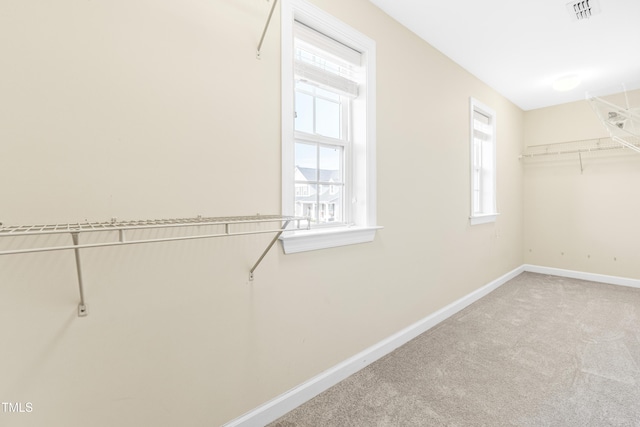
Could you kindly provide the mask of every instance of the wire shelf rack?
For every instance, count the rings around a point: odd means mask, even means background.
[[[583,171],[583,158],[593,156],[603,156],[625,155],[631,153],[640,153],[640,91],[630,92],[625,91],[617,93],[613,90],[608,90],[613,95],[599,95],[587,94],[587,99],[599,120],[607,131],[608,137],[592,139],[545,144],[526,147],[520,158],[526,163],[534,163],[554,159],[572,159],[579,160],[581,169]],[[620,102],[626,106],[620,106]]]
[[[0,250],[0,255],[11,255],[40,252],[67,250],[74,250],[76,263],[80,298],[77,314],[82,317],[87,315],[87,308],[85,303],[82,271],[80,253],[80,249],[114,246],[211,238],[272,233],[276,234],[249,271],[249,280],[253,280],[255,270],[283,232],[289,230],[310,229],[310,219],[302,217],[275,215],[256,215],[254,216],[212,217],[199,216],[192,218],[154,219],[127,221],[114,220],[102,222],[93,222],[4,226],[0,222],[0,237],[11,237],[15,238],[33,236],[69,234],[72,240],[70,244],[52,244],[28,248],[17,248]],[[183,228],[192,231],[176,236],[159,236],[128,239],[125,232],[138,230],[165,229],[170,228]],[[95,233],[97,232],[117,232],[117,237],[112,233],[108,236],[114,235],[111,240],[87,243],[80,243],[80,235],[86,233]],[[247,227],[253,223],[254,227]]]
[[[4,226],[0,222],[0,237],[7,236],[18,236],[83,232],[125,231],[131,230],[197,226],[229,226],[239,224],[273,223],[285,221],[296,221],[299,229],[299,223],[306,220],[306,218],[274,215],[257,215],[255,216],[220,217],[204,217],[165,219],[155,219],[124,221],[113,220],[104,222],[93,222],[71,223],[26,225]]]
[[[619,139],[623,139],[626,144],[622,144],[618,141],[610,137],[585,140],[572,141],[537,145],[527,147],[520,157],[526,161],[533,160],[537,158],[553,156],[588,155],[607,154],[624,154],[624,149],[630,146],[640,149],[640,137],[626,136]]]

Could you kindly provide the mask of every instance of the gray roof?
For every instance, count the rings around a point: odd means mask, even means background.
[[[335,170],[319,169],[319,182],[342,182],[341,171]],[[316,181],[315,177],[317,169],[313,168],[300,167],[296,165],[296,167],[304,177],[308,181]]]

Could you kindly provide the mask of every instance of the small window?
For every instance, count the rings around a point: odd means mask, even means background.
[[[471,224],[478,224],[495,221],[497,216],[496,203],[496,116],[493,110],[472,98],[470,102],[471,134],[470,138],[471,188]]]

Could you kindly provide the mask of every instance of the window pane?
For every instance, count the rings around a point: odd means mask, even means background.
[[[312,222],[317,222],[318,215],[317,202],[317,184],[312,184],[296,183],[295,210],[295,215],[298,216],[308,217],[312,219]]]
[[[473,213],[476,214],[480,214],[482,213],[480,207],[480,195],[479,191],[474,191],[473,198],[473,202],[474,206]]]
[[[320,223],[334,223],[343,222],[343,185],[319,185],[319,201],[318,218]]]
[[[295,181],[318,181],[317,163],[318,165],[317,156],[317,144],[309,144],[296,142],[295,147]]]
[[[334,138],[340,138],[340,104],[335,102],[325,100],[316,98],[316,134]]]
[[[482,150],[482,141],[477,139],[474,139],[473,144],[474,148],[474,152],[473,163],[474,168],[481,168],[482,166],[482,157],[483,159]]]
[[[295,109],[296,113],[295,120],[295,130],[308,133],[313,133],[313,102],[314,98],[312,96],[298,92],[295,93]]]
[[[300,61],[311,64],[314,64],[316,57],[316,56],[309,52],[298,47],[296,47],[295,52],[295,56],[296,60],[300,60]]]
[[[310,93],[314,94],[315,86],[309,84],[304,82],[305,81],[298,80],[295,87],[296,91],[300,91]]]
[[[321,146],[319,150],[320,164],[320,181],[324,182],[328,182],[343,183],[342,162],[343,147],[338,146],[334,147]]]

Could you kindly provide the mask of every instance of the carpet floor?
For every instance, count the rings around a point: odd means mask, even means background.
[[[591,282],[532,273],[523,273],[483,298],[391,353],[368,366],[272,423],[269,427],[431,426],[640,426],[640,289]]]

